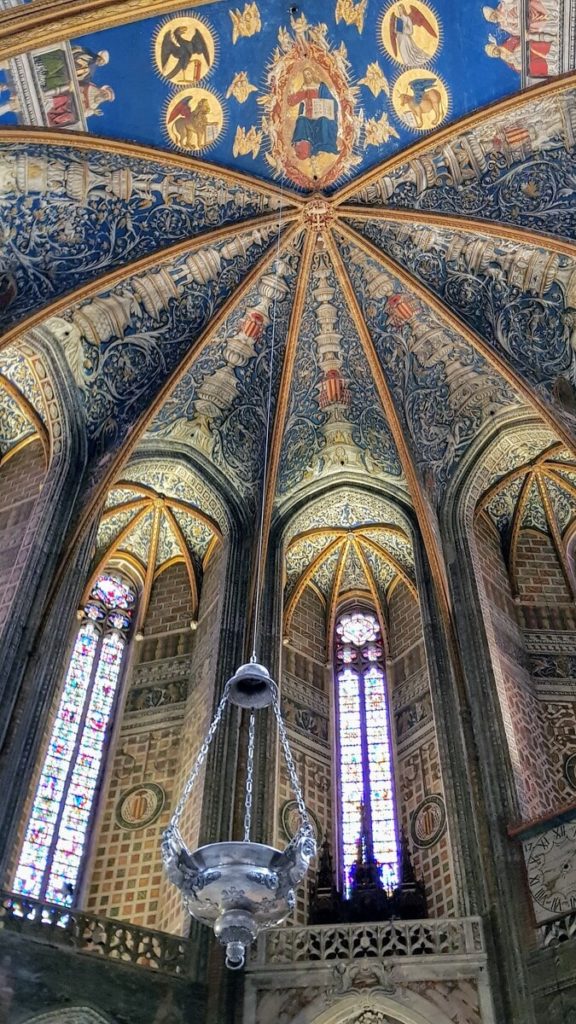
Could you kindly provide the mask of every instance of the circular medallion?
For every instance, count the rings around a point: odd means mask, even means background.
[[[161,25],[154,39],[154,58],[158,72],[174,86],[192,86],[201,80],[211,69],[214,63],[216,50],[213,34],[205,23],[196,17],[186,16],[169,19]]]
[[[167,107],[165,126],[170,141],[181,150],[196,152],[205,151],[215,144],[222,130],[224,123],[224,113],[221,103],[213,93],[203,88],[191,88],[180,92],[172,98]]]
[[[447,89],[439,76],[430,71],[414,68],[401,74],[395,83],[392,92],[392,105],[397,116],[407,128],[420,132],[428,131],[439,126],[447,117],[449,109],[449,99]]]
[[[411,837],[415,846],[422,848],[427,848],[436,844],[442,837],[446,829],[446,810],[443,798],[438,795],[430,795],[421,801],[411,816],[410,829]]]
[[[149,825],[156,820],[164,808],[166,797],[164,789],[156,784],[149,783],[140,785],[136,785],[125,791],[120,797],[116,806],[116,820],[119,826],[126,830],[133,830],[140,829]]]
[[[292,839],[298,830],[300,823],[300,817],[296,800],[289,800],[284,803],[280,810],[280,819],[282,828],[288,840]],[[322,838],[323,830],[320,822],[316,815],[309,809],[307,809],[315,836],[318,845]]]
[[[380,21],[381,44],[387,55],[402,66],[414,68],[426,66],[436,54],[441,39],[441,30],[437,17],[430,6],[417,0],[411,0],[410,3],[394,3],[385,10]]]
[[[576,791],[576,752],[566,757],[564,764],[564,774],[566,781],[572,790]]]

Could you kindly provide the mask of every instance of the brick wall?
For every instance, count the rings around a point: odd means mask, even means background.
[[[419,604],[404,583],[398,583],[389,597],[388,619],[390,658],[388,666],[396,747],[396,791],[400,806],[401,823],[407,837],[416,874],[425,882],[430,917],[454,916],[456,912],[449,833],[446,828],[435,844],[426,847],[415,842],[410,830],[414,813],[424,799],[433,794],[444,799],[440,760],[433,714]]]
[[[222,613],[226,596],[224,583],[229,550],[220,544],[215,550],[206,569],[201,591],[197,630],[194,635],[194,647],[190,661],[188,676],[188,692],[184,708],[184,714],[178,728],[180,738],[179,759],[175,773],[174,792],[180,794],[208,729],[213,712],[214,692],[219,650],[222,641],[221,628]],[[180,892],[162,876],[157,927],[167,931],[184,934],[188,932],[190,917],[183,907]],[[202,770],[180,821],[181,832],[189,848],[193,850],[198,843],[203,802],[204,774]]]
[[[522,819],[527,819],[545,814],[557,805],[560,795],[558,775],[553,769],[545,729],[545,711],[535,692],[525,640],[521,627],[524,616],[514,602],[498,536],[494,528],[481,515],[476,524],[476,535],[482,575],[492,627],[489,632],[494,672]],[[558,570],[550,568],[549,550],[538,542],[532,550],[533,534],[521,538],[522,563],[518,580],[521,600],[528,598],[536,604],[549,587],[557,586]],[[535,564],[534,555],[538,552],[545,554],[542,565]],[[541,571],[540,585],[535,585]]]
[[[522,530],[518,538],[516,559],[518,595],[522,603],[543,605],[572,603],[572,598],[551,540],[548,536],[533,530]]]
[[[1,464],[0,471],[0,594],[8,581],[19,551],[32,510],[41,489],[46,470],[44,454],[41,443],[34,440]]]
[[[127,680],[126,704],[109,772],[107,791],[93,847],[92,868],[86,903],[87,910],[152,928],[164,928],[163,872],[160,853],[161,834],[167,824],[178,793],[177,783],[181,740],[194,635],[190,628],[192,601],[185,566],[177,563],[162,573],[153,586],[148,612],[143,627],[145,638],[143,642],[132,641],[132,658]],[[151,784],[164,794],[163,811],[148,825],[138,827],[138,807],[152,806],[158,791],[145,789]],[[122,797],[135,787],[141,787],[124,807],[124,817],[137,816],[131,828],[120,819]]]
[[[290,631],[290,644],[282,649],[281,689],[283,714],[287,725],[291,747],[307,807],[314,813],[322,833],[332,835],[332,744],[329,724],[331,715],[330,673],[326,668],[326,613],[322,600],[309,588],[305,588],[293,613]],[[279,765],[278,783],[276,789],[276,816],[274,842],[282,848],[289,837],[282,827],[282,808],[294,798],[283,761]],[[307,892],[304,886],[300,886],[297,895],[297,905],[294,917],[295,922],[305,923],[307,916]]]
[[[311,588],[306,587],[294,611],[291,624],[291,646],[298,651],[320,663],[324,663],[327,659],[326,646],[326,617],[324,607],[319,597]]]

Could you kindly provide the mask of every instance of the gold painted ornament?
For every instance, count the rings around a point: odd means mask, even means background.
[[[419,0],[409,2],[394,3],[385,10],[380,23],[381,46],[386,54],[397,63],[405,67],[426,67],[436,55],[441,39],[441,28],[437,17],[432,8]]]
[[[206,151],[217,141],[224,124],[224,113],[220,100],[210,91],[203,88],[191,88],[178,93],[169,103],[166,111],[165,126],[170,141],[180,149],[196,152]]]
[[[416,131],[427,131],[439,127],[447,117],[450,105],[448,91],[441,78],[436,74],[427,70],[412,69],[400,75],[394,85],[392,93],[392,104],[399,119],[409,128]]]
[[[366,71],[365,76],[359,80],[358,84],[366,86],[372,93],[374,97],[378,97],[382,91],[388,96],[390,96],[390,88],[388,80],[377,61],[368,64]]]
[[[233,80],[226,93],[226,98],[234,97],[240,103],[245,103],[252,92],[258,92],[257,87],[251,84],[249,80],[247,71],[240,71],[235,75]]]
[[[214,36],[209,26],[198,18],[187,16],[174,18],[163,23],[157,33],[154,42],[154,57],[158,73],[175,86],[193,85],[205,77],[213,67],[216,55],[216,46]]]

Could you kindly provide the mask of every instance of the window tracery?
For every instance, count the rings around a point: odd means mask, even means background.
[[[365,843],[368,847],[362,854],[373,855],[380,867],[382,884],[388,890],[398,884],[398,851],[393,790],[392,758],[385,675],[383,665],[383,650],[377,618],[373,613],[358,609],[341,615],[336,626],[336,694],[339,767],[340,831],[340,847],[341,867],[346,893],[349,894],[351,869],[358,857],[359,844]]]
[[[136,593],[132,585],[116,573],[104,572],[96,581],[84,608],[36,791],[13,886],[17,893],[66,905],[72,904],[80,872],[97,787],[100,780],[106,743],[124,654],[135,610]]]

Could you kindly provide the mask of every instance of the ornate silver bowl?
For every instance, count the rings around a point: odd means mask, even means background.
[[[243,966],[246,950],[261,929],[280,924],[289,914],[295,903],[294,889],[303,878],[316,851],[314,838],[307,829],[301,829],[283,852],[263,844],[243,841],[214,843],[202,847],[191,853],[184,843],[177,827],[171,824],[164,833],[162,847],[163,860],[168,877],[181,891],[190,914],[200,921],[211,926],[219,940],[226,948],[226,964],[234,970]]]

